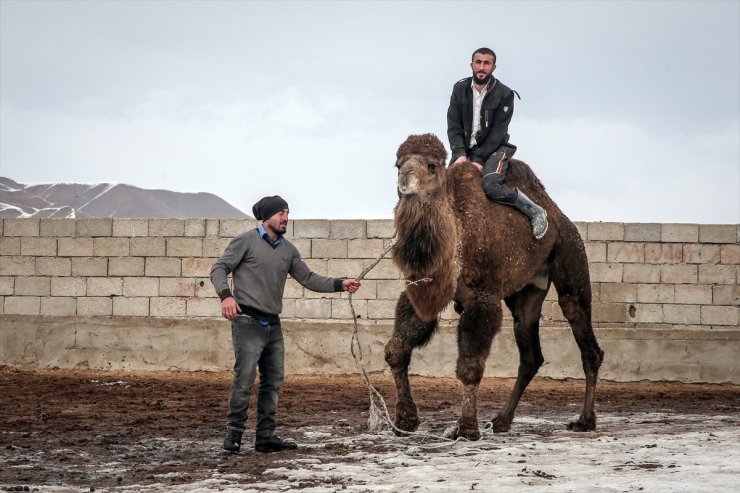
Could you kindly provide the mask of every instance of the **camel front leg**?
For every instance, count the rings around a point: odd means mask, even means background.
[[[480,436],[477,414],[477,395],[480,382],[483,376],[486,361],[489,355],[494,335],[500,330],[502,315],[500,300],[489,303],[476,302],[465,307],[458,326],[458,358],[456,372],[457,377],[463,384],[463,397],[461,415],[458,421],[455,436],[465,438],[469,440],[478,440]]]
[[[429,322],[424,322],[417,316],[412,307],[405,292],[399,298],[396,309],[393,335],[385,347],[385,357],[394,377],[397,393],[396,416],[394,424],[398,429],[409,432],[413,432],[418,428],[419,422],[417,407],[413,399],[408,374],[408,369],[411,359],[411,354],[414,348],[425,345],[429,340],[437,326],[436,320]],[[402,434],[395,430],[395,434]]]

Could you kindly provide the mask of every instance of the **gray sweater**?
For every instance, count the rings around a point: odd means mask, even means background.
[[[325,277],[311,271],[301,258],[297,248],[284,237],[279,245],[275,248],[259,235],[258,229],[252,229],[232,239],[222,255],[212,267],[210,275],[211,281],[219,295],[228,288],[227,275],[232,274],[234,288],[232,293],[238,304],[255,309],[265,314],[278,315],[282,312],[282,298],[288,273],[304,287],[317,292],[329,292],[342,291],[342,279]]]

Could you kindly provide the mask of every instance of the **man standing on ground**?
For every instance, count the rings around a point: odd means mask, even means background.
[[[328,278],[312,272],[304,262],[295,246],[283,237],[287,227],[289,210],[287,202],[279,196],[263,197],[253,207],[254,218],[263,221],[261,225],[234,238],[211,270],[211,280],[221,300],[222,315],[232,322],[232,339],[235,361],[229,404],[227,432],[223,448],[235,452],[239,451],[253,382],[259,368],[260,380],[257,402],[257,416],[255,450],[263,453],[297,448],[296,441],[279,438],[275,433],[276,423],[275,418],[279,392],[284,379],[284,342],[279,316],[282,310],[282,298],[288,273],[302,285],[314,291],[323,292],[347,291],[355,294],[361,283],[353,279]],[[234,291],[230,290],[227,279],[232,273]]]
[[[490,48],[480,48],[473,53],[471,65],[473,76],[460,80],[454,85],[447,114],[448,137],[451,150],[451,165],[456,165],[466,161],[472,162],[483,174],[483,189],[490,200],[515,207],[528,216],[532,224],[534,236],[538,239],[545,235],[548,225],[545,210],[530,200],[522,191],[508,187],[504,182],[509,159],[514,153],[517,147],[508,143],[508,126],[512,118],[515,92],[493,77],[493,73],[496,67],[496,55]]]

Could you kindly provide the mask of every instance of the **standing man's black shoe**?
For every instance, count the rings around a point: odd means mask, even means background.
[[[223,449],[233,452],[239,452],[242,438],[242,431],[234,429],[228,429],[226,437],[224,440]]]
[[[289,439],[282,439],[275,435],[268,437],[257,437],[255,444],[255,451],[266,453],[276,452],[284,450],[288,450],[297,449],[298,447],[297,443],[293,440]]]

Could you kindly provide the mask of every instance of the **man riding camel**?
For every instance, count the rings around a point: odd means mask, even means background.
[[[486,195],[490,200],[515,207],[528,216],[531,222],[535,238],[541,239],[548,229],[547,215],[544,209],[533,202],[520,190],[508,187],[504,182],[509,160],[516,150],[516,146],[508,143],[508,126],[513,115],[514,95],[518,94],[492,76],[496,66],[496,55],[491,49],[483,47],[473,52],[471,66],[473,75],[459,81],[454,85],[447,114],[448,137],[451,151],[450,165],[455,165],[467,161],[472,162],[483,174],[483,188]]]

